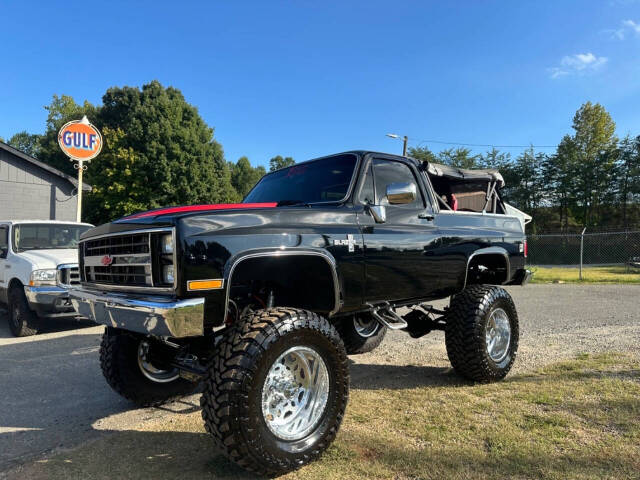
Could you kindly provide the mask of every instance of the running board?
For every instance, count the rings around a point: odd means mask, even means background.
[[[394,312],[388,304],[375,307],[371,310],[371,315],[379,322],[383,325],[392,330],[399,330],[407,328],[408,324],[405,320]]]

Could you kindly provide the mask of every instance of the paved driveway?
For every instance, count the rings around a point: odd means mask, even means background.
[[[190,412],[197,408],[197,395],[161,409],[135,409],[111,390],[103,380],[98,363],[98,351],[102,328],[68,321],[53,324],[42,334],[30,338],[14,339],[9,333],[5,313],[0,313],[0,478],[11,468],[61,448],[69,448],[118,430],[135,430],[136,426],[149,420],[157,421],[161,424],[177,412]],[[515,287],[509,289],[515,299],[521,321],[521,347],[515,371],[524,371],[579,352],[614,351],[640,351],[640,286],[594,285],[532,285],[525,288]],[[369,354],[352,357],[352,388],[399,387],[437,382],[438,376],[447,372],[448,362],[441,331],[414,341],[400,331],[390,334],[379,349]]]

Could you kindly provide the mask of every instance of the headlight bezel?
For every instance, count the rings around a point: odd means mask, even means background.
[[[177,284],[178,269],[176,263],[176,258],[178,246],[175,228],[164,228],[151,234],[152,271],[154,286],[163,289],[172,289],[175,291]],[[169,266],[173,266],[173,275],[171,275],[171,268]]]
[[[56,286],[58,283],[58,269],[38,269],[32,271],[30,276],[29,286]]]

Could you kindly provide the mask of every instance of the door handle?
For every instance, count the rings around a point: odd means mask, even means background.
[[[434,215],[429,213],[420,213],[419,215],[418,213],[418,218],[423,219],[429,220],[430,221],[434,220]]]

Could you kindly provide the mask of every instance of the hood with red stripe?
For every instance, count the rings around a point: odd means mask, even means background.
[[[203,213],[211,211],[228,210],[260,209],[265,208],[274,208],[278,203],[272,202],[270,203],[246,203],[224,204],[210,204],[185,206],[167,207],[142,212],[120,218],[116,222],[140,219],[145,218],[155,218],[164,215],[168,215],[185,214],[199,212]]]
[[[213,214],[218,212],[241,213],[255,212],[266,209],[270,210],[276,207],[277,203],[273,202],[271,203],[248,203],[226,204],[216,204],[181,206],[166,207],[137,213],[121,218],[110,223],[103,224],[84,233],[81,238],[86,238],[99,235],[123,232],[141,228],[146,225],[151,228],[174,226],[177,218],[197,214]]]

